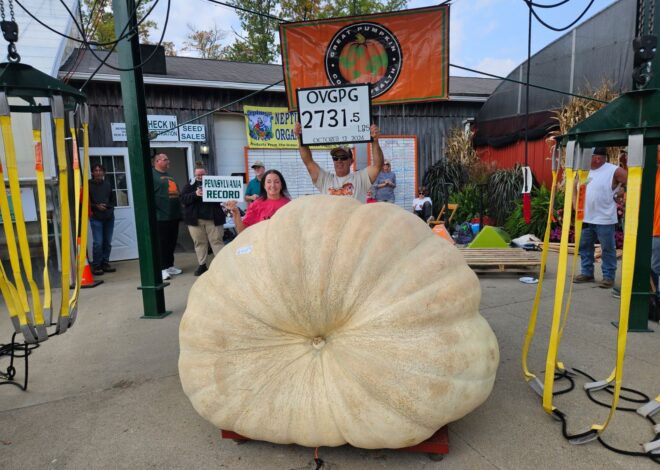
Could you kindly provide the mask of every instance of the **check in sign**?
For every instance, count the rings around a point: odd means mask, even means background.
[[[204,202],[225,202],[231,200],[243,201],[243,178],[234,176],[203,176],[202,181],[202,197]]]
[[[371,102],[369,84],[297,89],[297,100],[302,130],[302,145],[318,145],[339,144],[371,141],[370,129]]]

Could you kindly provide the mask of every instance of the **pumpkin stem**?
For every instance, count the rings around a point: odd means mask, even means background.
[[[365,36],[360,33],[357,33],[355,37],[358,44],[363,44],[367,41],[366,40]]]
[[[313,337],[312,344],[315,349],[321,349],[325,345],[325,341],[323,337],[319,336],[314,338]]]

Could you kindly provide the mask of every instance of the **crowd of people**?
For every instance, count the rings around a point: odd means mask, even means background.
[[[198,264],[193,275],[198,276],[206,272],[209,246],[215,256],[222,249],[224,230],[228,214],[232,218],[236,232],[240,233],[248,227],[270,218],[282,207],[291,201],[284,175],[276,169],[266,170],[263,161],[256,161],[252,166],[254,178],[249,181],[243,198],[248,207],[244,215],[239,206],[239,201],[231,200],[223,204],[204,201],[201,186],[206,170],[202,162],[196,162],[193,180],[180,189],[173,176],[169,172],[170,160],[166,153],[157,153],[153,158],[152,175],[162,280],[167,280],[183,272],[174,262],[174,253],[178,239],[180,220],[186,224],[193,242]],[[299,153],[313,184],[321,194],[350,197],[365,202],[372,194],[377,202],[395,203],[396,176],[391,169],[391,162],[385,159],[379,142],[380,130],[373,124],[370,129],[373,158],[371,164],[363,169],[353,172],[354,156],[348,147],[336,147],[330,151],[334,171],[327,171],[314,161],[310,147],[301,144],[301,125],[297,122],[294,131],[299,141]],[[98,165],[94,170],[90,194],[94,253],[92,266],[94,274],[114,271],[109,262],[112,235],[114,199],[112,187],[104,178],[104,169]]]
[[[168,173],[170,162],[167,154],[159,153],[153,157],[153,184],[162,278],[166,280],[183,272],[174,263],[174,251],[177,243],[180,219],[186,224],[193,242],[198,264],[193,275],[198,276],[206,272],[209,247],[216,256],[223,246],[224,226],[229,215],[238,233],[253,225],[270,218],[281,208],[291,201],[284,175],[276,169],[267,169],[262,161],[256,161],[252,166],[254,178],[249,181],[244,195],[247,211],[243,214],[236,199],[223,204],[203,201],[201,184],[206,170],[201,162],[196,163],[193,180],[180,191],[175,179]],[[602,279],[598,285],[606,289],[614,286],[617,264],[614,230],[617,223],[617,201],[623,197],[623,188],[628,180],[625,165],[614,165],[606,161],[606,148],[594,148],[584,205],[584,217],[579,249],[581,272],[573,281],[577,283],[594,282],[594,244],[599,241],[602,252]],[[348,147],[336,147],[330,151],[334,172],[321,167],[314,161],[311,149],[300,142],[301,127],[298,122],[293,130],[299,140],[299,153],[313,184],[321,194],[350,197],[366,202],[395,203],[396,174],[391,170],[391,162],[385,159],[379,142],[380,130],[376,125],[371,125],[372,149],[373,158],[370,166],[354,172],[354,155]],[[94,164],[90,184],[90,222],[93,240],[92,270],[95,275],[116,271],[109,263],[114,222],[115,197],[110,183],[105,180],[105,170],[101,164]],[[421,186],[410,210],[426,222],[432,217],[433,207],[427,188]],[[656,286],[660,265],[660,211],[656,210],[653,235],[652,272]],[[656,207],[660,206],[660,185],[656,186]],[[657,177],[660,181],[660,168]]]

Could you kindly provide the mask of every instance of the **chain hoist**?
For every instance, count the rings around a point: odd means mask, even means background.
[[[651,0],[647,8],[645,0],[638,0],[637,23],[636,27],[637,35],[633,41],[633,84],[636,89],[644,89],[648,84],[653,76],[652,63],[656,53],[657,43],[657,37],[654,33],[655,1]]]
[[[10,16],[10,20],[6,21],[4,0],[0,0],[0,18],[1,16],[0,26],[5,40],[8,41],[8,53],[7,58],[9,62],[20,62],[20,56],[17,51],[15,44],[18,40],[18,26],[15,19],[13,4],[13,0],[8,0]]]
[[[645,18],[645,4],[644,0],[638,0],[637,5],[637,13],[636,32],[636,36],[641,35]]]

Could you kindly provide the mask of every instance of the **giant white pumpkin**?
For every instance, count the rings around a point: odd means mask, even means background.
[[[180,328],[179,372],[183,388],[198,413],[218,427],[258,440],[314,446],[338,446],[346,443],[363,448],[400,448],[422,442],[446,423],[459,419],[483,403],[492,391],[499,355],[496,337],[479,311],[480,285],[458,250],[432,232],[418,217],[389,203],[365,204],[344,197],[310,196],[288,203],[271,219],[248,228],[218,255],[209,269],[192,287]]]

